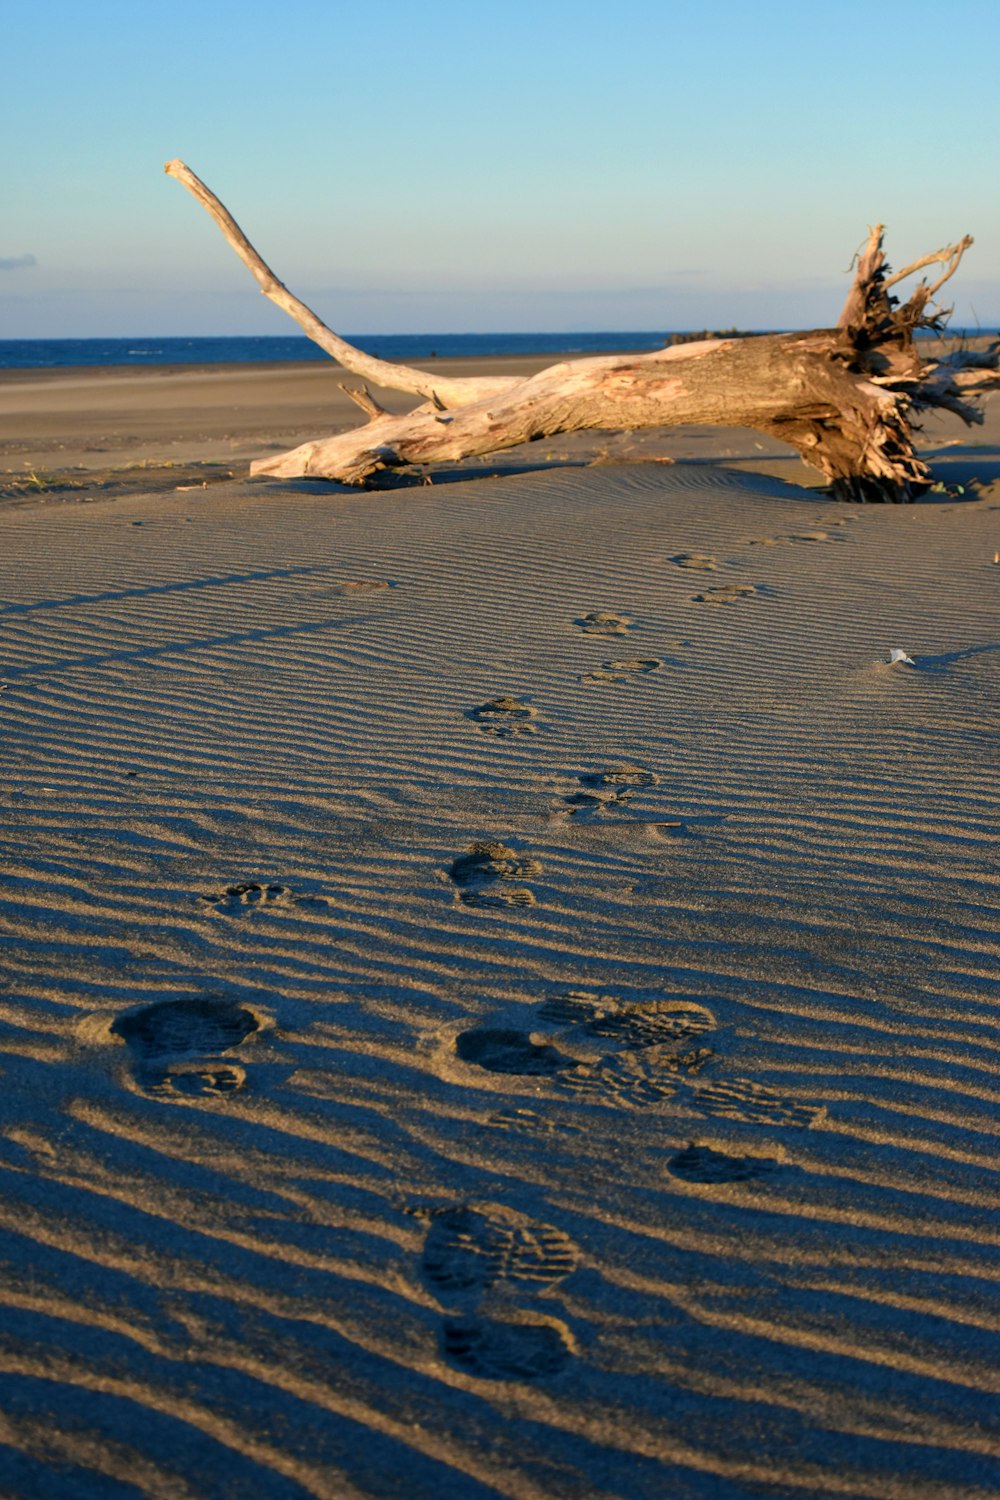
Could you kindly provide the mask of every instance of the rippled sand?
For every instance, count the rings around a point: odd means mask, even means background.
[[[913,507],[846,507],[748,469],[681,463],[558,469],[378,494],[236,479],[203,489],[16,504],[0,512],[3,635],[0,1058],[0,1491],[42,1497],[490,1497],[733,1500],[743,1496],[987,1497],[999,1488],[996,818],[1000,497],[988,487]]]

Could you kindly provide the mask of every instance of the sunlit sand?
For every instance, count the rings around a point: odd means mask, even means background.
[[[355,420],[330,369],[5,379],[0,388],[3,810],[3,1429],[21,1494],[50,1493],[55,1463],[70,1494],[469,1497],[735,1497],[782,1492],[938,1500],[996,1492],[997,912],[995,865],[1000,474],[996,396],[972,442],[944,423],[926,433],[943,487],[915,507],[833,504],[797,459],[753,434],[716,429],[552,444],[380,494],[244,478],[249,458]]]

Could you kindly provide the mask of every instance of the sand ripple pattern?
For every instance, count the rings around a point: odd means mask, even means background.
[[[523,1500],[596,1492],[612,1500],[740,1500],[762,1494],[980,1500],[999,1491],[996,1292],[1000,1271],[996,792],[990,718],[998,707],[992,517],[978,504],[841,511],[759,475],[679,464],[669,469],[594,468],[369,496],[239,482],[198,493],[6,511],[0,550],[2,818],[0,830],[0,1286],[1,1492],[48,1497],[388,1497]],[[633,790],[643,818],[552,816],[570,792]],[[896,644],[918,665],[884,664]]]

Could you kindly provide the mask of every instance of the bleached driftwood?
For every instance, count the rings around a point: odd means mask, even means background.
[[[953,411],[969,424],[983,420],[974,399],[999,381],[1000,342],[985,350],[942,353],[937,342],[913,340],[917,330],[942,330],[944,316],[932,299],[954,273],[972,241],[969,236],[890,275],[883,249],[883,225],[871,228],[838,326],[809,332],[702,340],[641,354],[562,361],[530,377],[454,377],[392,363],[367,355],[336,335],[274,276],[218,199],[181,161],[172,161],[165,168],[203,204],[266,294],[346,369],[378,385],[427,398],[404,416],[385,413],[366,389],[344,388],[371,418],[366,427],[314,441],[251,466],[252,474],[323,477],[362,486],[383,470],[436,464],[489,454],[544,437],[580,430],[636,430],[690,423],[750,427],[782,439],[827,477],[835,494],[857,500],[910,500],[931,482],[930,472],[913,447],[913,415],[935,408]],[[933,284],[922,280],[902,306],[889,289],[932,264],[945,267]]]

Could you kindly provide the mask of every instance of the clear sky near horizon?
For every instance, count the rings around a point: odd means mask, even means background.
[[[886,222],[888,256],[897,267],[970,231],[977,239],[954,283],[955,324],[1000,324],[1000,195],[996,190],[1000,125],[1000,0],[830,0],[815,8],[793,0],[634,0],[615,6],[588,0],[509,0],[482,7],[467,0],[141,0],[0,0],[5,61],[0,113],[4,144],[0,199],[0,338],[293,333],[292,324],[261,295],[203,210],[161,168],[179,155],[222,199],[279,277],[339,332],[511,331],[810,326],[834,321],[847,286],[847,266],[869,223]]]

